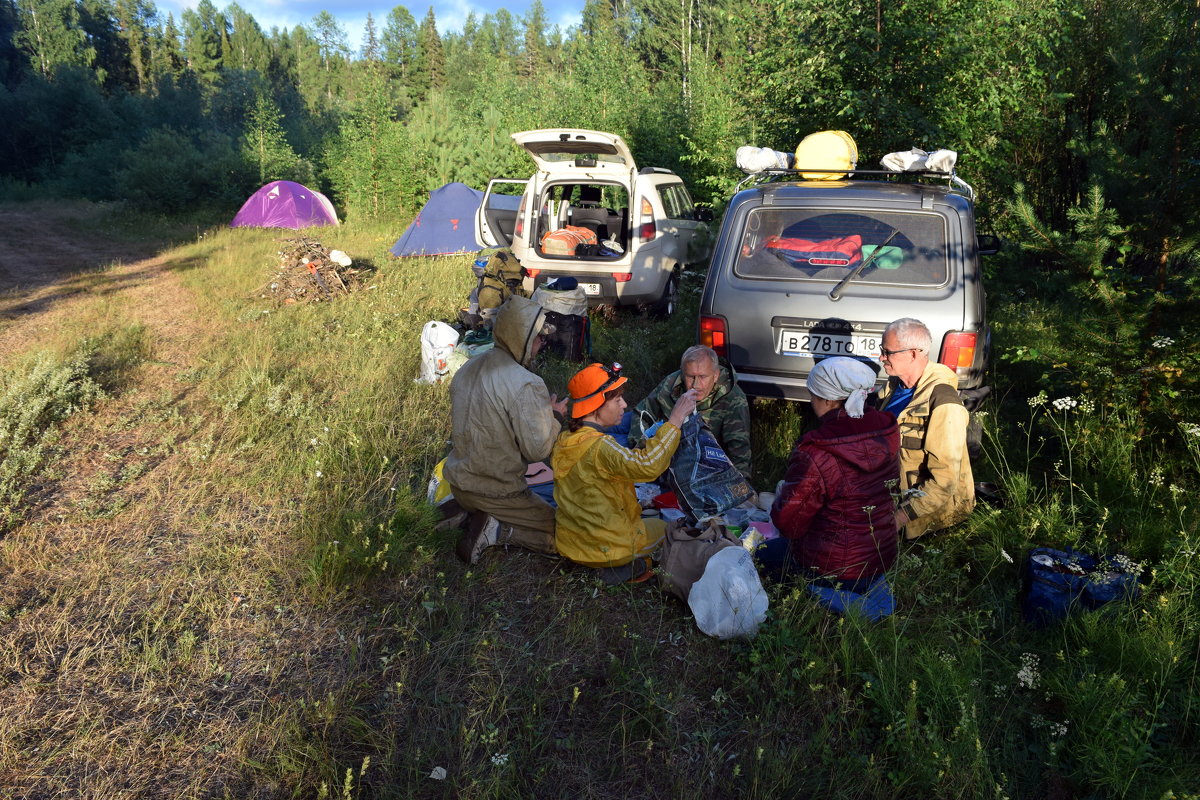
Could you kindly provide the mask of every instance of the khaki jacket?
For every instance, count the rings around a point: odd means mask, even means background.
[[[939,530],[966,519],[974,507],[975,499],[973,475],[967,449],[967,432],[969,414],[958,395],[956,373],[946,366],[930,362],[917,382],[910,402],[897,418],[900,435],[900,490],[918,489],[923,495],[900,502],[911,521],[903,528],[906,539],[914,539],[929,531]],[[880,392],[878,406],[882,408],[899,385],[895,377]]]
[[[545,323],[545,311],[529,299],[514,296],[507,301],[497,314],[493,330],[496,344],[490,351],[471,359],[456,372],[450,385],[452,436],[452,449],[446,461],[443,474],[452,487],[460,487],[476,495],[496,498],[516,495],[528,490],[524,475],[529,464],[548,459],[561,426],[553,415],[549,393],[542,379],[527,369],[532,357],[533,342]]]
[[[646,531],[633,483],[654,480],[668,468],[680,441],[680,429],[665,422],[643,448],[623,448],[613,437],[586,426],[575,432],[563,431],[554,449],[552,464],[555,473],[556,541],[559,554],[574,562],[592,567],[622,566],[653,549],[654,543]]]

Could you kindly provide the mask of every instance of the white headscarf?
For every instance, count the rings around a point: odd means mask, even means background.
[[[872,368],[862,361],[845,357],[830,357],[819,361],[813,368],[808,377],[807,388],[812,395],[830,401],[845,400],[845,412],[856,419],[863,416],[866,397],[875,385],[876,373]]]

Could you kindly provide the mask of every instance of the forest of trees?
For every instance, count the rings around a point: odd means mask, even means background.
[[[1026,197],[1037,217],[1063,229],[1071,225],[1067,212],[1097,186],[1147,264],[1166,270],[1194,254],[1200,162],[1200,4],[1193,0],[873,0],[588,0],[579,25],[566,31],[550,26],[540,0],[520,18],[504,10],[467,20],[459,32],[440,31],[432,9],[420,19],[402,5],[369,22],[357,47],[332,15],[321,11],[307,26],[266,31],[236,2],[221,10],[206,0],[176,19],[146,0],[0,0],[0,195],[121,199],[152,210],[231,209],[264,180],[292,177],[329,192],[346,218],[411,215],[431,189],[455,179],[480,188],[492,175],[526,176],[530,165],[507,134],[529,128],[563,126],[609,130],[625,135],[640,163],[668,166],[682,173],[699,200],[719,207],[737,180],[732,154],[742,143],[790,149],[809,132],[835,127],[855,135],[865,167],[889,151],[912,147],[957,149],[960,172],[980,190],[986,220],[1003,228],[1014,197]]]

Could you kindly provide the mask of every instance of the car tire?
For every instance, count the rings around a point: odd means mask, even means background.
[[[669,277],[660,299],[650,306],[649,312],[651,316],[661,319],[667,319],[673,314],[677,304],[678,297],[679,277],[677,272],[673,272]]]

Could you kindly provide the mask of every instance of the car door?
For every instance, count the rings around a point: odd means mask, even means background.
[[[683,183],[662,186],[664,206],[680,242],[683,262],[691,264],[702,262],[707,258],[711,249],[711,236],[708,224],[697,219],[695,205]]]
[[[530,181],[517,179],[492,179],[489,183],[475,217],[475,230],[476,238],[484,247],[511,247],[514,243],[516,224],[523,196]]]

